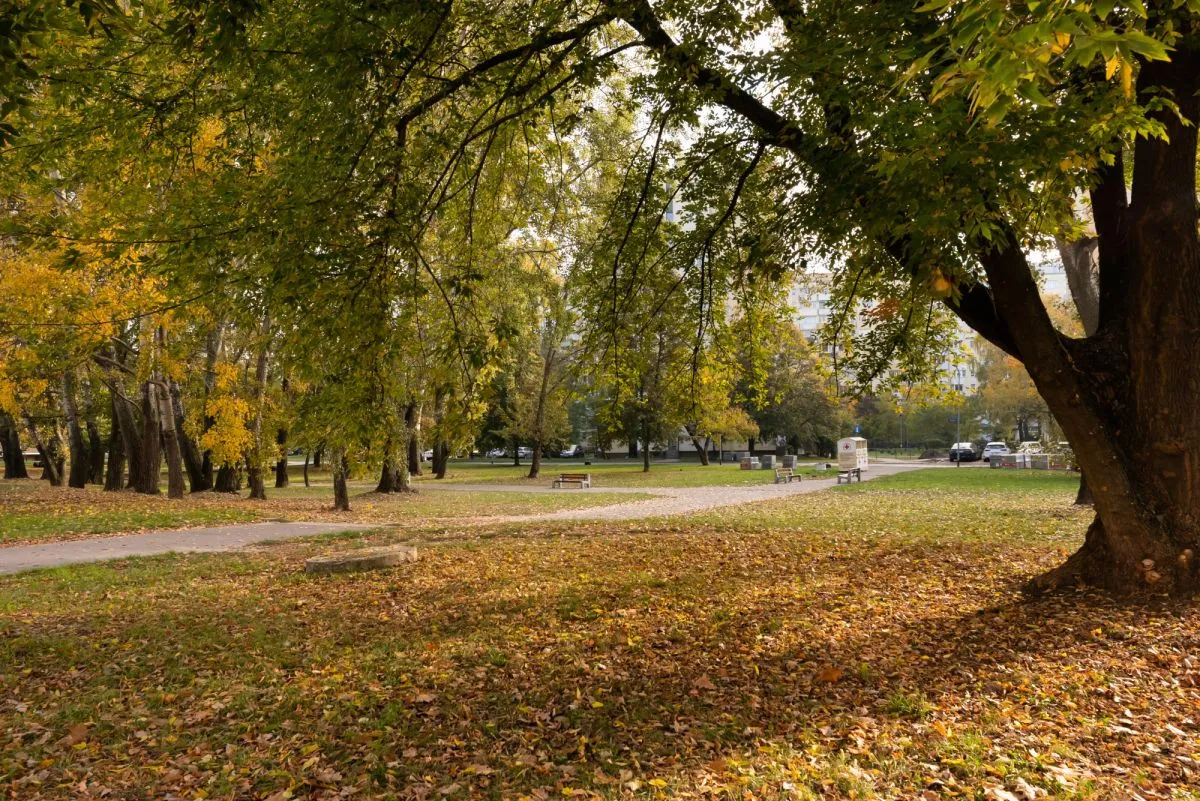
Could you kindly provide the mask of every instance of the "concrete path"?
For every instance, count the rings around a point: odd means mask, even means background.
[[[32,569],[176,552],[208,552],[233,550],[268,540],[291,539],[322,534],[380,528],[376,525],[332,523],[293,523],[265,522],[205,528],[153,531],[140,534],[0,548],[0,574],[11,573]]]
[[[835,486],[836,478],[822,479],[810,479],[782,484],[766,483],[762,484],[675,488],[644,488],[636,491],[653,493],[659,497],[629,503],[569,510],[510,518],[505,520],[538,521],[571,520],[628,520],[671,515],[683,515],[715,508],[726,507],[811,493]],[[870,469],[863,474],[864,481],[917,469],[946,466],[933,463],[896,462],[872,462]],[[612,492],[615,488],[597,487],[592,492]]]
[[[155,531],[139,534],[0,548],[0,574],[14,573],[26,570],[173,552],[208,552],[236,550],[262,541],[292,539],[329,533],[380,528],[389,524],[263,522],[207,528]],[[441,491],[500,491],[534,493],[553,492],[632,494],[654,494],[655,498],[619,504],[528,515],[499,516],[479,522],[490,523],[572,520],[628,520],[689,513],[815,492],[834,486],[835,479],[808,479],[784,484],[770,483],[698,487],[598,487],[587,490],[552,490],[545,486],[480,484],[436,484],[423,482],[420,488]],[[950,465],[924,462],[878,461],[864,475],[864,480],[920,469]],[[768,482],[770,474],[764,471],[763,481]]]

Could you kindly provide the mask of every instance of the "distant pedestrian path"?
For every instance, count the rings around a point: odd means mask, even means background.
[[[238,550],[262,541],[295,539],[323,534],[388,527],[386,523],[366,524],[326,522],[265,522],[202,528],[166,530],[102,538],[0,548],[0,575],[28,570],[175,552],[213,552]],[[672,515],[680,515],[815,492],[834,486],[834,479],[812,479],[789,483],[767,483],[771,473],[764,471],[764,483],[723,486],[655,488],[605,488],[552,490],[545,486],[481,484],[422,484],[422,488],[441,492],[496,491],[527,492],[568,492],[655,495],[652,499],[602,506],[526,515],[492,517],[478,522],[485,523],[587,520],[630,520]],[[873,463],[864,480],[930,467],[946,467],[937,463],[883,460]]]

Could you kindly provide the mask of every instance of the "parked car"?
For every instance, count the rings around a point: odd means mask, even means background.
[[[488,451],[486,455],[490,458],[502,458],[508,455],[507,454],[506,450],[502,448],[496,448]]]
[[[1017,449],[1017,453],[1045,453],[1045,448],[1040,441],[1025,441],[1020,443]]]
[[[432,461],[433,457],[433,450],[430,449],[423,452],[422,457],[422,461]]]
[[[583,446],[579,445],[568,445],[558,454],[563,458],[575,458],[582,457],[584,454]]]
[[[1010,454],[1010,450],[1005,442],[990,442],[985,445],[982,454],[982,458],[984,462],[990,462],[991,457]]]
[[[517,449],[517,456],[520,458],[532,458],[533,454],[533,450],[526,446],[519,446]]]
[[[979,454],[975,449],[973,444],[969,442],[960,442],[953,445],[949,452],[949,457],[951,461],[962,462],[971,462],[980,459]]]

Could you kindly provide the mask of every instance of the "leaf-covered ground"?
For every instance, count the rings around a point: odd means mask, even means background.
[[[307,555],[397,536],[279,546],[240,556],[166,557],[0,578],[0,798],[416,799],[619,797],[662,798],[1197,798],[1200,770],[1200,618],[1193,604],[1122,605],[1087,591],[1035,603],[1022,601],[1013,583],[1058,562],[1080,539],[1088,516],[1071,508],[1071,478],[940,470],[664,524],[539,526],[450,530],[423,542],[420,562],[392,571],[314,579],[298,571]]]
[[[399,523],[414,527],[436,526],[451,521],[533,514],[614,504],[647,499],[653,496],[643,493],[538,494],[492,491],[446,493],[434,491],[386,496],[374,494],[370,483],[355,484],[351,513],[333,513],[331,488],[294,486],[281,490],[269,489],[267,501],[250,501],[240,495],[203,493],[176,500],[130,492],[107,493],[94,486],[81,490],[48,487],[43,481],[0,482],[0,546],[23,543],[84,538],[147,530],[195,527],[261,519]]]

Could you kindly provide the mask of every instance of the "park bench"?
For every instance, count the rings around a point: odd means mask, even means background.
[[[570,485],[576,485],[580,488],[591,488],[591,479],[590,474],[584,473],[562,473],[552,482],[552,488],[561,488]]]
[[[802,480],[802,476],[794,474],[794,468],[776,468],[774,471],[774,479],[775,483],[789,483],[794,480]]]
[[[861,468],[840,469],[837,478],[837,483],[840,484],[844,482],[848,484],[857,479],[860,483],[862,479],[862,473]]]

